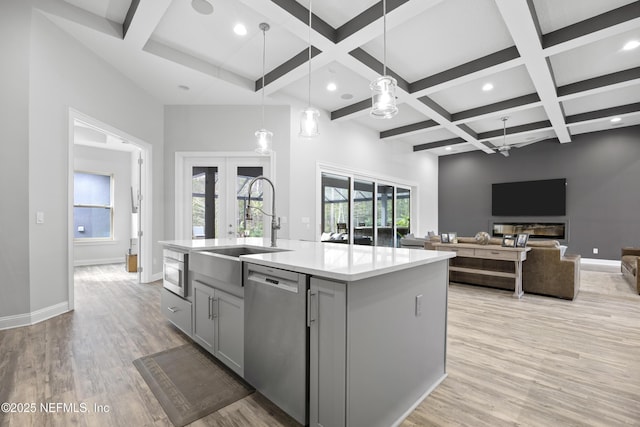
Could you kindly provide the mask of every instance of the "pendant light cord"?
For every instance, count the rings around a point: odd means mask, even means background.
[[[263,45],[262,72],[263,70],[262,77],[262,127],[264,130],[264,113],[265,109],[264,105],[265,87],[265,73],[266,51],[266,28],[263,28],[262,33],[263,31]]]
[[[311,66],[312,50],[311,39],[312,17],[312,0],[309,0],[309,22],[308,37],[309,41],[308,52],[308,60],[309,64],[308,65],[309,69],[308,78],[308,107],[311,108]]]
[[[383,75],[387,75],[386,68],[386,0],[383,0]]]

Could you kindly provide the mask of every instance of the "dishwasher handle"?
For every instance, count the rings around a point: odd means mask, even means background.
[[[270,286],[282,290],[295,293],[299,293],[299,286],[298,282],[292,281],[285,279],[264,274],[254,271],[249,271],[247,279],[247,283],[248,283],[260,286]]]
[[[317,297],[317,293],[309,289],[307,292],[307,327],[311,327],[313,323],[317,320],[317,314],[318,310],[317,305],[317,299],[315,297],[316,304],[312,306],[312,299],[314,296]],[[316,308],[314,314],[312,317],[312,307]]]

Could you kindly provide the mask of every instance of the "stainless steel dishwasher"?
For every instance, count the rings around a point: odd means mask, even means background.
[[[245,316],[245,340],[244,344],[245,364],[244,373],[245,379],[267,398],[303,425],[308,425],[308,379],[309,343],[307,321],[306,317],[308,280],[306,275],[294,272],[245,263]]]

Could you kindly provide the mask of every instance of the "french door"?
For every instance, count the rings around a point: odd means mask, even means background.
[[[177,181],[176,190],[181,192],[176,196],[176,239],[195,239],[241,237],[264,237],[264,221],[256,221],[246,224],[244,220],[249,198],[248,188],[250,182],[255,176],[270,176],[270,168],[269,157],[232,157],[198,156],[196,157],[184,157],[181,165],[177,165]],[[270,211],[269,198],[265,198],[263,192],[263,181],[259,181],[252,187],[251,198],[252,207]]]

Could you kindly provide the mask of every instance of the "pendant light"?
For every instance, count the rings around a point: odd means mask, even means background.
[[[370,111],[370,116],[377,118],[391,118],[397,114],[398,110],[396,103],[396,97],[395,95],[397,83],[396,79],[390,76],[386,75],[387,71],[386,66],[386,0],[383,0],[383,75],[371,82],[370,87],[372,94],[372,107]]]
[[[263,33],[263,39],[262,78],[262,128],[254,133],[257,139],[257,147],[255,151],[260,154],[269,154],[271,151],[271,146],[273,133],[264,128],[264,105],[265,83],[265,73],[266,51],[266,33],[270,28],[269,24],[265,23],[260,23],[259,28]]]
[[[318,128],[319,112],[311,106],[311,67],[312,49],[311,40],[312,18],[312,0],[309,0],[309,18],[308,41],[308,65],[309,69],[308,76],[308,106],[301,112],[300,121],[300,129],[299,136],[307,138],[312,138],[318,136],[319,132]]]

